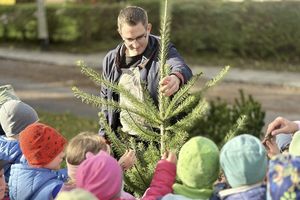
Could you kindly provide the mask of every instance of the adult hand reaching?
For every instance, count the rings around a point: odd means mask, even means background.
[[[282,117],[277,117],[276,119],[269,124],[267,129],[266,136],[270,135],[272,136],[276,135],[280,133],[294,133],[299,130],[298,124],[292,121],[290,121]]]
[[[179,87],[181,82],[179,78],[175,75],[172,74],[172,75],[167,76],[161,80],[159,84],[160,84],[160,91],[166,96],[170,96],[172,95],[179,90]]]

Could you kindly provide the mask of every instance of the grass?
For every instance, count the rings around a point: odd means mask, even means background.
[[[40,122],[50,125],[63,135],[69,140],[73,137],[79,133],[83,131],[88,131],[97,133],[98,132],[99,126],[97,120],[92,120],[87,118],[75,116],[75,115],[68,113],[62,113],[64,114],[58,113],[53,113],[42,111],[38,111],[39,119],[40,117]]]

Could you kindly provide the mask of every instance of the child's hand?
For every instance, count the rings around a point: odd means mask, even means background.
[[[162,159],[168,160],[166,161],[176,164],[177,162],[177,158],[175,153],[170,151],[171,152],[167,151],[163,154]]]
[[[274,135],[273,137],[270,137],[270,138],[263,141],[263,143],[267,151],[268,157],[271,158],[276,155],[281,153],[280,152],[280,151],[276,143]]]
[[[126,151],[122,157],[120,158],[118,162],[124,171],[131,168],[134,164],[135,164],[136,160],[135,152],[132,150],[126,150]]]

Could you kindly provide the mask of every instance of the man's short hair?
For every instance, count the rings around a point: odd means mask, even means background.
[[[126,23],[127,24],[131,26],[134,26],[138,24],[138,23],[142,23],[145,27],[146,28],[148,24],[148,18],[147,13],[143,8],[135,6],[129,6],[121,10],[118,16],[118,30],[121,31],[121,29],[122,25]]]

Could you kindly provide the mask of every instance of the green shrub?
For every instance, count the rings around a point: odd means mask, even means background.
[[[240,115],[246,115],[247,119],[244,128],[238,131],[236,135],[247,133],[255,136],[259,138],[262,136],[262,130],[264,123],[265,112],[261,110],[261,106],[260,103],[254,100],[250,94],[247,98],[241,90],[239,98],[236,98],[234,103],[232,106],[219,98],[210,102],[210,107],[209,111],[206,116],[198,121],[198,126],[194,127],[190,132],[190,137],[200,135],[205,136],[212,139],[218,146],[222,146],[222,143],[226,135],[230,129],[236,122]]]

